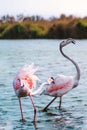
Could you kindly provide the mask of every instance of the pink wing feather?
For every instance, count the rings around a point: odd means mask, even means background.
[[[56,83],[52,84],[54,83],[47,85],[46,84],[46,89],[45,93],[49,95],[53,95],[52,96],[60,94],[62,95],[66,93],[70,90],[72,89],[74,82],[74,80],[72,76],[69,76],[59,75],[55,78],[54,82]]]
[[[20,79],[22,85],[26,86],[26,83],[28,85],[29,89],[31,89],[36,86],[36,81],[40,79],[34,74],[37,70],[37,68],[35,68],[33,64],[30,65],[26,65],[21,68],[17,74],[15,80],[14,81],[14,85],[12,86],[17,87],[14,89],[18,89],[19,84],[18,79]]]

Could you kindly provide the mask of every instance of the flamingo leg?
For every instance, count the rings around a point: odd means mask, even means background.
[[[60,98],[59,106],[59,110],[61,110],[62,99],[62,95]]]
[[[36,107],[35,107],[33,99],[31,95],[28,96],[30,97],[34,110],[34,122],[36,122]]]
[[[44,111],[48,110],[47,109],[57,97],[54,97],[51,101],[43,110]]]
[[[19,102],[21,114],[22,119],[21,120],[23,123],[25,120],[23,116],[22,108],[21,99],[19,97]]]

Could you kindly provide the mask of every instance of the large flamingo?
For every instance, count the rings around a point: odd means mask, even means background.
[[[21,68],[17,74],[16,77],[13,82],[13,86],[16,94],[19,100],[21,115],[22,118],[21,121],[25,121],[22,110],[21,97],[29,96],[31,100],[32,104],[34,108],[34,123],[36,120],[36,108],[33,101],[32,96],[32,94],[34,90],[33,89],[35,85],[36,87],[36,82],[38,79],[39,78],[35,75],[33,74],[37,71],[37,67],[36,69],[33,64],[31,65],[27,65]]]
[[[42,93],[43,94],[47,95],[52,96],[54,97],[52,101],[44,108],[44,110],[48,110],[47,109],[54,100],[58,97],[60,97],[59,108],[60,109],[61,109],[62,97],[62,96],[74,88],[77,87],[80,79],[80,71],[79,67],[75,61],[70,58],[66,55],[64,53],[62,50],[62,48],[71,43],[75,44],[75,41],[71,38],[67,39],[67,40],[60,43],[60,51],[62,55],[73,63],[76,69],[76,73],[77,72],[75,76],[66,76],[59,74],[58,75],[55,79],[52,77],[48,79],[48,82],[42,83],[41,87],[45,88],[44,89]]]

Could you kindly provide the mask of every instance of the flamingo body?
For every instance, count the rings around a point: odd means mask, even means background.
[[[43,93],[47,95],[49,95],[55,97],[60,97],[68,92],[73,88],[74,82],[74,78],[71,76],[58,75],[54,80],[54,83],[47,84],[43,87],[47,87],[46,88]]]
[[[35,120],[36,116],[36,106],[35,108],[34,103],[32,97],[32,92],[34,88],[36,85],[36,81],[39,80],[37,76],[34,74],[37,70],[37,67],[36,69],[32,63],[31,65],[27,65],[22,67],[17,74],[14,80],[13,81],[13,86],[16,94],[19,99],[20,108],[22,119],[23,122],[24,120],[22,109],[22,106],[20,98],[22,97],[29,96],[33,105],[34,109],[34,122],[36,119]]]
[[[48,79],[48,82],[42,83],[42,85],[44,89],[42,93],[43,94],[51,96],[55,97],[54,98],[44,109],[44,110],[48,110],[47,109],[52,102],[58,97],[60,97],[59,109],[61,109],[62,96],[67,93],[74,88],[78,86],[80,78],[80,69],[78,65],[74,60],[69,57],[63,52],[62,48],[71,43],[75,44],[75,40],[71,38],[69,38],[66,40],[61,42],[60,45],[60,51],[63,56],[70,61],[71,61],[74,66],[75,66],[76,70],[76,75],[74,76],[66,76],[59,74],[55,79],[52,77]]]
[[[17,74],[16,77],[13,82],[13,86],[16,94],[18,97],[22,97],[27,96],[32,93],[33,88],[36,86],[36,82],[38,79],[39,78],[35,75],[34,74],[37,70],[38,69],[34,68],[33,64],[31,65],[27,65],[22,67]],[[20,95],[20,93],[26,93],[24,95]]]

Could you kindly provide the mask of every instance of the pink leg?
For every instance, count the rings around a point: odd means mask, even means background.
[[[21,101],[19,97],[19,102],[21,114],[22,119],[21,120],[23,123],[25,121],[23,116],[22,107]]]
[[[33,99],[31,95],[28,96],[30,97],[34,110],[34,122],[36,122],[36,107],[35,107]]]
[[[54,97],[52,101],[42,110],[44,111],[48,110],[47,109],[57,97]]]
[[[61,110],[62,98],[63,97],[60,97],[59,108],[59,110]]]

